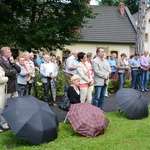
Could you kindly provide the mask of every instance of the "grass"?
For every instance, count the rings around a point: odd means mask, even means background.
[[[10,149],[15,150],[149,150],[150,148],[150,141],[149,143],[150,135],[150,116],[146,118],[139,120],[132,120],[123,114],[118,112],[114,112],[110,113],[106,113],[106,115],[109,120],[110,121],[105,133],[102,135],[97,136],[93,138],[87,138],[77,134],[73,130],[69,122],[63,123],[62,121],[59,125],[58,138],[54,141],[48,143],[44,143],[38,146],[35,146],[21,139],[14,137],[12,131],[8,131],[0,134],[0,150],[6,150]],[[150,108],[149,106],[149,110],[150,112]]]

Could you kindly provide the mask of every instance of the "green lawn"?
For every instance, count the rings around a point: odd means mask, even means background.
[[[110,113],[105,113],[108,118],[110,122],[106,130],[105,134],[92,138],[88,138],[81,136],[74,132],[69,122],[63,123],[63,122],[59,124],[59,127],[58,138],[54,141],[36,146],[33,145],[23,140],[17,138],[13,136],[12,131],[8,131],[0,134],[0,150],[12,149],[17,150],[71,150],[149,150],[150,148],[150,117],[139,120],[132,120],[128,118],[124,115],[118,112],[114,112]],[[149,110],[150,112],[150,108],[149,106]]]

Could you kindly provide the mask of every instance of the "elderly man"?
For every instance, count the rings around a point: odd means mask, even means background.
[[[78,64],[77,60],[78,52],[77,49],[75,52],[74,50],[71,56],[67,58],[66,63],[65,77],[66,83],[66,90],[71,84],[71,77],[75,74],[77,74],[77,62]]]
[[[58,73],[58,70],[56,66],[53,62],[50,61],[50,56],[48,55],[44,55],[44,63],[41,64],[40,69],[40,73],[42,77],[42,81],[44,88],[44,101],[47,102],[54,106],[56,106],[55,102],[54,104],[55,99],[54,94],[52,91],[52,88],[55,88],[53,87],[52,86],[52,81],[55,81],[56,78]],[[48,97],[48,93],[49,89],[51,94],[51,98],[50,102],[49,102]]]
[[[17,87],[17,77],[16,75],[21,71],[20,67],[16,64],[15,63],[14,59],[13,59],[11,51],[9,47],[2,47],[1,50],[0,65],[4,68],[5,72],[5,76],[9,77],[8,78],[7,88],[7,92],[6,96],[7,98],[16,97],[18,96]]]
[[[93,105],[94,105],[102,109],[103,109],[104,97],[105,97],[106,89],[106,88],[108,84],[109,74],[111,73],[111,69],[106,59],[104,59],[104,49],[102,47],[98,47],[100,48],[97,48],[96,52],[97,56],[92,62],[92,66],[94,71],[94,81],[95,91],[93,99]]]
[[[8,77],[6,96],[6,98],[4,100],[4,106],[6,103],[7,98],[17,97],[18,96],[17,87],[17,74],[20,73],[21,70],[19,66],[16,64],[15,63],[14,59],[13,59],[11,51],[9,47],[2,47],[0,53],[1,54],[0,61],[0,66],[4,69],[5,73],[5,76]],[[3,119],[3,124],[2,128],[5,129],[9,128],[6,122]]]

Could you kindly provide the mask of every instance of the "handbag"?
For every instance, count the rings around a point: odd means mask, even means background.
[[[67,93],[65,93],[58,105],[59,108],[66,111],[69,111],[70,105],[70,101],[67,95]]]

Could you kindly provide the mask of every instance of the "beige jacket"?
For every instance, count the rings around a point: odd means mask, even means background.
[[[5,77],[5,73],[4,70],[0,65],[0,108],[4,108],[5,104],[5,100],[6,90],[5,91],[7,80],[8,82],[8,77]]]
[[[124,61],[122,59],[118,59],[117,61],[117,65],[118,73],[125,73],[125,72],[126,68],[125,70],[126,65]]]
[[[92,80],[88,78],[88,71],[90,71],[90,68],[88,67],[88,65],[85,66],[82,62],[81,62],[77,65],[77,73],[81,77],[80,84],[85,84],[85,83],[89,83]],[[87,67],[86,66],[87,66]],[[90,72],[89,73],[90,73]]]
[[[108,60],[104,59],[103,60],[102,62],[99,57],[96,57],[94,60],[93,58],[92,65],[94,72],[94,86],[104,86],[104,81],[106,81],[106,85],[108,85],[108,77],[111,72],[111,70],[110,66],[107,61]]]

